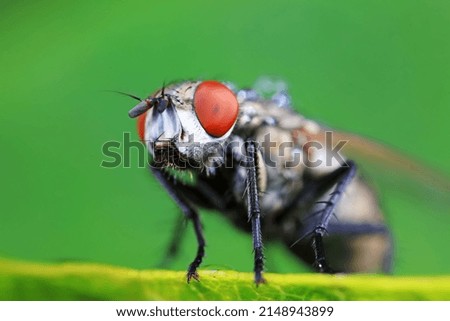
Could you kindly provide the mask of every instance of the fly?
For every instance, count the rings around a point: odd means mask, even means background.
[[[251,233],[253,241],[254,280],[257,285],[264,282],[264,259],[263,240],[279,239],[298,258],[323,273],[345,272],[389,272],[392,265],[392,239],[376,194],[358,173],[356,163],[340,154],[343,142],[351,140],[362,145],[367,144],[358,137],[330,131],[317,123],[300,115],[292,109],[290,99],[284,90],[276,90],[271,98],[262,97],[253,90],[234,90],[230,84],[210,81],[186,81],[165,86],[144,100],[128,95],[141,101],[128,113],[131,118],[137,117],[138,136],[147,146],[150,156],[150,170],[193,226],[197,241],[197,252],[187,271],[187,281],[199,280],[198,269],[204,257],[206,244],[198,209],[211,209],[222,213],[239,229]],[[367,150],[379,152],[378,158],[383,158],[403,164],[407,161],[375,142]],[[180,172],[187,172],[194,178],[189,182],[178,179]],[[415,162],[409,162],[407,167],[414,171]]]

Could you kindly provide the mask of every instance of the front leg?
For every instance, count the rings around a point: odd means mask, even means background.
[[[187,282],[189,283],[191,279],[199,280],[199,276],[197,272],[197,269],[200,265],[205,254],[205,249],[206,243],[203,235],[203,231],[201,222],[198,213],[178,192],[175,186],[165,174],[162,169],[157,167],[151,166],[151,170],[154,175],[182,211],[186,218],[193,222],[194,229],[197,240],[198,247],[196,256],[192,263],[189,265],[187,273]]]
[[[247,180],[246,184],[247,190],[248,216],[249,222],[251,220],[253,241],[254,259],[254,263],[255,283],[258,285],[265,282],[262,274],[264,267],[264,263],[263,246],[261,228],[261,217],[259,201],[258,184],[258,173],[257,152],[255,143],[252,141],[245,142],[247,161]]]

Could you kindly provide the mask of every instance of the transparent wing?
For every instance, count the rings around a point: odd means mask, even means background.
[[[432,206],[436,206],[450,214],[450,177],[446,174],[425,164],[394,149],[385,144],[351,133],[340,131],[325,129],[320,133],[310,138],[324,143],[326,131],[332,131],[333,142],[346,141],[342,151],[345,156],[356,161],[363,172],[368,176],[371,181],[376,181],[385,188],[394,189],[397,191],[401,191],[414,197],[424,198],[425,200],[434,202]]]

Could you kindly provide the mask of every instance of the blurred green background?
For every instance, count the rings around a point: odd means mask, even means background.
[[[136,140],[135,122],[126,115],[135,101],[102,90],[120,90],[144,97],[166,82],[182,79],[226,79],[240,86],[250,86],[261,76],[273,75],[285,80],[289,85],[295,107],[304,114],[329,125],[378,139],[446,173],[450,173],[449,123],[450,103],[450,2],[434,0],[382,1],[229,1],[223,2],[189,1],[92,1],[60,2],[44,1],[0,1],[0,80],[1,96],[0,139],[1,143],[0,172],[0,256],[47,262],[67,260],[98,262],[138,268],[151,268],[160,263],[179,211],[154,179],[134,161],[131,168],[104,169],[100,167],[102,143],[113,140],[120,141],[124,132],[131,132]],[[387,182],[383,187],[383,200],[395,238],[395,274],[450,274],[449,234],[450,218],[448,204],[438,205],[424,192],[420,198],[400,191],[406,189]],[[251,238],[233,229],[219,214],[202,213],[208,245],[204,267],[220,266],[243,271],[252,271]],[[267,267],[271,272],[296,272],[306,270],[278,244],[267,244]],[[195,239],[189,229],[180,254],[170,268],[184,270],[195,254]]]

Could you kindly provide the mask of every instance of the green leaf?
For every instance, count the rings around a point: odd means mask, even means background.
[[[252,282],[253,278],[252,274],[232,271],[222,271],[200,270],[201,282],[186,283],[185,272],[150,270],[137,270],[97,264],[77,263],[46,264],[36,263],[27,263],[4,259],[0,259],[0,300],[450,300],[450,276],[401,277],[377,275],[330,275],[308,274],[265,274],[267,283],[257,287]]]

